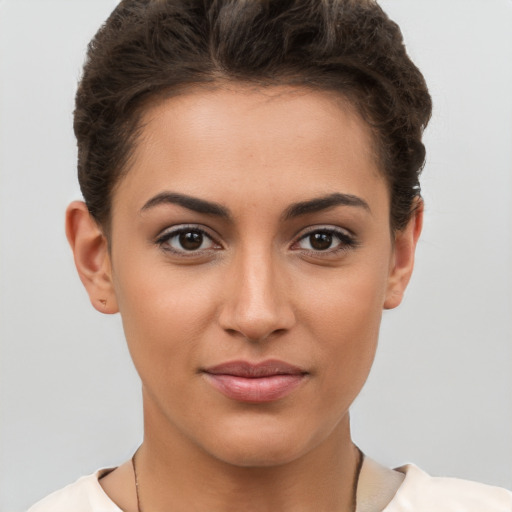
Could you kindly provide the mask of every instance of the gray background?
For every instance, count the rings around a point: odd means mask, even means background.
[[[435,114],[426,136],[429,160],[422,180],[427,207],[424,233],[418,249],[417,268],[404,304],[397,310],[385,313],[379,350],[373,373],[352,411],[354,437],[364,451],[392,466],[412,461],[433,474],[454,475],[512,488],[512,29],[512,2],[508,0],[385,0],[381,4],[402,27],[410,53],[424,73],[434,98]],[[119,317],[103,316],[93,310],[77,278],[63,232],[63,215],[66,204],[78,195],[75,173],[75,145],[71,129],[74,92],[87,42],[116,3],[112,0],[0,0],[0,406],[0,511],[20,511],[45,494],[103,466],[116,465],[130,456],[142,438],[140,387],[125,347]]]

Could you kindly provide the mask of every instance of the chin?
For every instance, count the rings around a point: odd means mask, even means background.
[[[297,446],[291,446],[287,443],[273,443],[268,440],[258,443],[252,443],[251,445],[237,446],[232,445],[222,450],[216,450],[215,457],[229,465],[244,468],[263,468],[274,467],[288,464],[299,458],[305,452],[297,450]]]
[[[250,428],[241,429],[225,428],[210,444],[210,452],[215,458],[233,466],[250,468],[260,468],[284,465],[298,459],[316,446],[324,436],[314,435],[298,425],[294,428],[272,425],[258,423]]]

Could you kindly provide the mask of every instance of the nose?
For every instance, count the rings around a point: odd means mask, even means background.
[[[222,328],[231,334],[237,334],[250,341],[263,341],[274,335],[288,331],[295,323],[295,314],[290,300],[291,296],[291,291],[287,285],[285,277],[277,262],[273,260],[272,255],[257,254],[248,250],[249,254],[239,256],[234,264],[227,270],[229,274],[225,283],[226,298],[218,318]]]

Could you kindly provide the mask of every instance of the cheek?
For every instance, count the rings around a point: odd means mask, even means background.
[[[127,342],[135,364],[141,374],[147,373],[144,368],[152,372],[160,366],[163,372],[171,367],[187,369],[194,366],[196,352],[202,332],[210,324],[215,313],[215,307],[211,296],[217,285],[211,275],[197,276],[198,269],[189,268],[177,269],[167,265],[156,266],[154,262],[151,266],[122,262],[116,269],[115,287]]]
[[[346,401],[353,401],[366,380],[373,362],[377,344],[387,280],[386,267],[369,265],[358,268],[343,269],[333,274],[328,282],[322,279],[317,280],[316,286],[303,287],[302,295],[307,308],[304,312],[305,323],[313,340],[317,341],[319,364],[325,371],[318,376],[322,379],[328,401],[332,404],[336,403],[347,406]],[[344,400],[339,400],[341,394],[345,395]]]
[[[358,339],[357,332],[364,336],[365,332],[376,334],[379,326],[384,302],[388,275],[386,262],[370,262],[366,264],[349,266],[332,271],[323,275],[319,272],[305,280],[301,290],[296,293],[303,307],[302,314],[307,323],[325,333],[324,339],[334,339],[350,332],[354,335],[354,341]]]

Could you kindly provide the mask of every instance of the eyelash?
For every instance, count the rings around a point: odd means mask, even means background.
[[[200,254],[204,254],[206,251],[217,250],[222,247],[207,231],[195,225],[187,225],[176,228],[172,228],[164,232],[156,238],[155,243],[163,250],[184,257],[192,257],[197,256]],[[174,238],[187,233],[198,233],[203,236],[202,244],[206,238],[218,247],[215,248],[211,248],[199,250],[175,249],[170,245],[170,241]]]
[[[299,236],[296,242],[292,243],[292,247],[300,243],[301,241],[306,240],[316,234],[331,235],[333,242],[336,238],[339,243],[337,247],[331,248],[327,248],[326,250],[302,249],[303,252],[307,254],[313,254],[316,256],[323,256],[325,257],[338,254],[357,247],[359,244],[354,235],[344,230],[331,227],[323,227],[319,226],[314,228],[308,228],[308,231]]]
[[[196,225],[185,225],[183,226],[169,229],[158,236],[155,240],[155,244],[159,246],[162,250],[176,254],[182,257],[192,257],[204,254],[209,251],[223,249],[222,245],[211,235],[207,231]],[[352,234],[347,233],[347,231],[330,227],[317,227],[315,228],[308,228],[308,231],[300,235],[291,245],[292,249],[302,241],[316,234],[322,234],[331,236],[333,240],[337,239],[339,243],[337,247],[323,250],[319,249],[296,249],[306,254],[312,254],[325,257],[352,249],[358,246],[358,242]],[[174,238],[186,233],[194,233],[202,235],[201,246],[207,238],[212,244],[216,246],[197,250],[178,249],[174,248],[170,245],[170,241]]]

